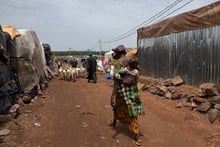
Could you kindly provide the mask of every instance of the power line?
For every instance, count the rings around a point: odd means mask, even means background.
[[[101,43],[107,43],[116,42],[113,40],[119,40],[117,39],[125,35],[127,36],[131,33],[129,32],[133,32],[135,29],[135,32],[137,28],[143,25],[147,22],[153,19],[153,20],[159,16],[157,15],[161,16],[162,15],[171,9],[183,0],[176,0],[176,1],[169,5],[159,12],[153,16],[137,26],[128,31],[127,32],[120,35],[108,41],[104,41]]]
[[[96,47],[100,42],[101,41],[97,41],[95,45],[91,48],[90,49],[90,50],[94,50]]]
[[[124,39],[134,34],[138,30],[136,30],[137,28],[142,26],[143,27],[149,24],[154,21],[160,17],[161,17],[159,20],[160,20],[179,10],[189,4],[193,1],[195,0],[191,0],[185,3],[181,6],[177,8],[171,12],[164,16],[162,18],[161,16],[163,15],[175,6],[180,2],[183,0],[178,0],[176,1],[155,15],[142,23],[130,30],[117,37],[114,38],[114,39],[107,41],[101,41],[99,40],[96,44],[96,46],[99,42],[100,44],[103,43],[111,43],[116,42],[120,40]]]
[[[168,16],[173,13],[179,10],[189,4],[193,1],[195,0],[192,0],[186,3],[180,7],[179,7],[168,14],[162,18],[160,20],[167,17]],[[132,32],[123,37],[113,41],[114,42],[121,40],[130,36],[135,33],[136,33],[136,30]],[[145,26],[154,21],[153,19],[152,21],[144,25]]]
[[[189,4],[195,0],[192,0],[186,3],[180,7],[174,10],[166,15],[159,20],[161,20],[165,18],[175,12],[179,10]],[[145,26],[146,26],[146,25],[145,24]]]

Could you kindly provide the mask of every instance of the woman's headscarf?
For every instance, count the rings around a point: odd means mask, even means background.
[[[113,58],[115,59],[119,59],[120,58],[122,54],[126,54],[126,47],[125,49],[124,45],[118,45],[114,50],[113,48],[114,53]]]
[[[90,52],[88,54],[90,57],[94,55],[92,54],[94,53]]]

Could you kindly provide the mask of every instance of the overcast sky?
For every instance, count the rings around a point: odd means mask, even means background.
[[[64,50],[88,50],[88,49],[96,51],[100,50],[100,43],[97,42],[101,39],[101,50],[110,50],[119,44],[123,44],[127,47],[132,48],[136,47],[136,40],[137,34],[135,28],[173,3],[177,0],[1,0],[0,5],[0,25],[12,25],[19,29],[29,29],[36,32],[40,41],[44,43],[48,43],[53,51]],[[218,0],[179,0],[180,2],[174,7],[153,21],[154,22],[158,20],[159,18],[164,17],[173,11],[175,11],[171,16],[201,7],[217,1]],[[123,34],[130,31],[132,30],[131,35],[125,38]],[[115,39],[119,41],[112,42]],[[109,41],[112,43],[103,43]],[[179,9],[178,12],[174,10]]]

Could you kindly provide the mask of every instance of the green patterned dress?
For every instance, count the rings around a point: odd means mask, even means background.
[[[128,124],[131,131],[132,132],[136,134],[139,134],[139,130],[137,118],[138,115],[142,115],[143,114],[143,110],[142,103],[138,90],[137,84],[129,86],[122,83],[121,81],[120,70],[122,66],[123,68],[123,62],[119,60],[118,60],[114,62],[114,79],[117,85],[116,98],[116,105],[113,109],[114,111],[114,115],[115,119],[119,120],[120,122]]]

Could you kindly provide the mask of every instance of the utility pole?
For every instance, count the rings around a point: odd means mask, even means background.
[[[71,54],[71,48],[69,48],[69,57]]]
[[[101,59],[101,51],[102,53],[101,44],[101,40],[99,40],[100,50],[100,61]]]

